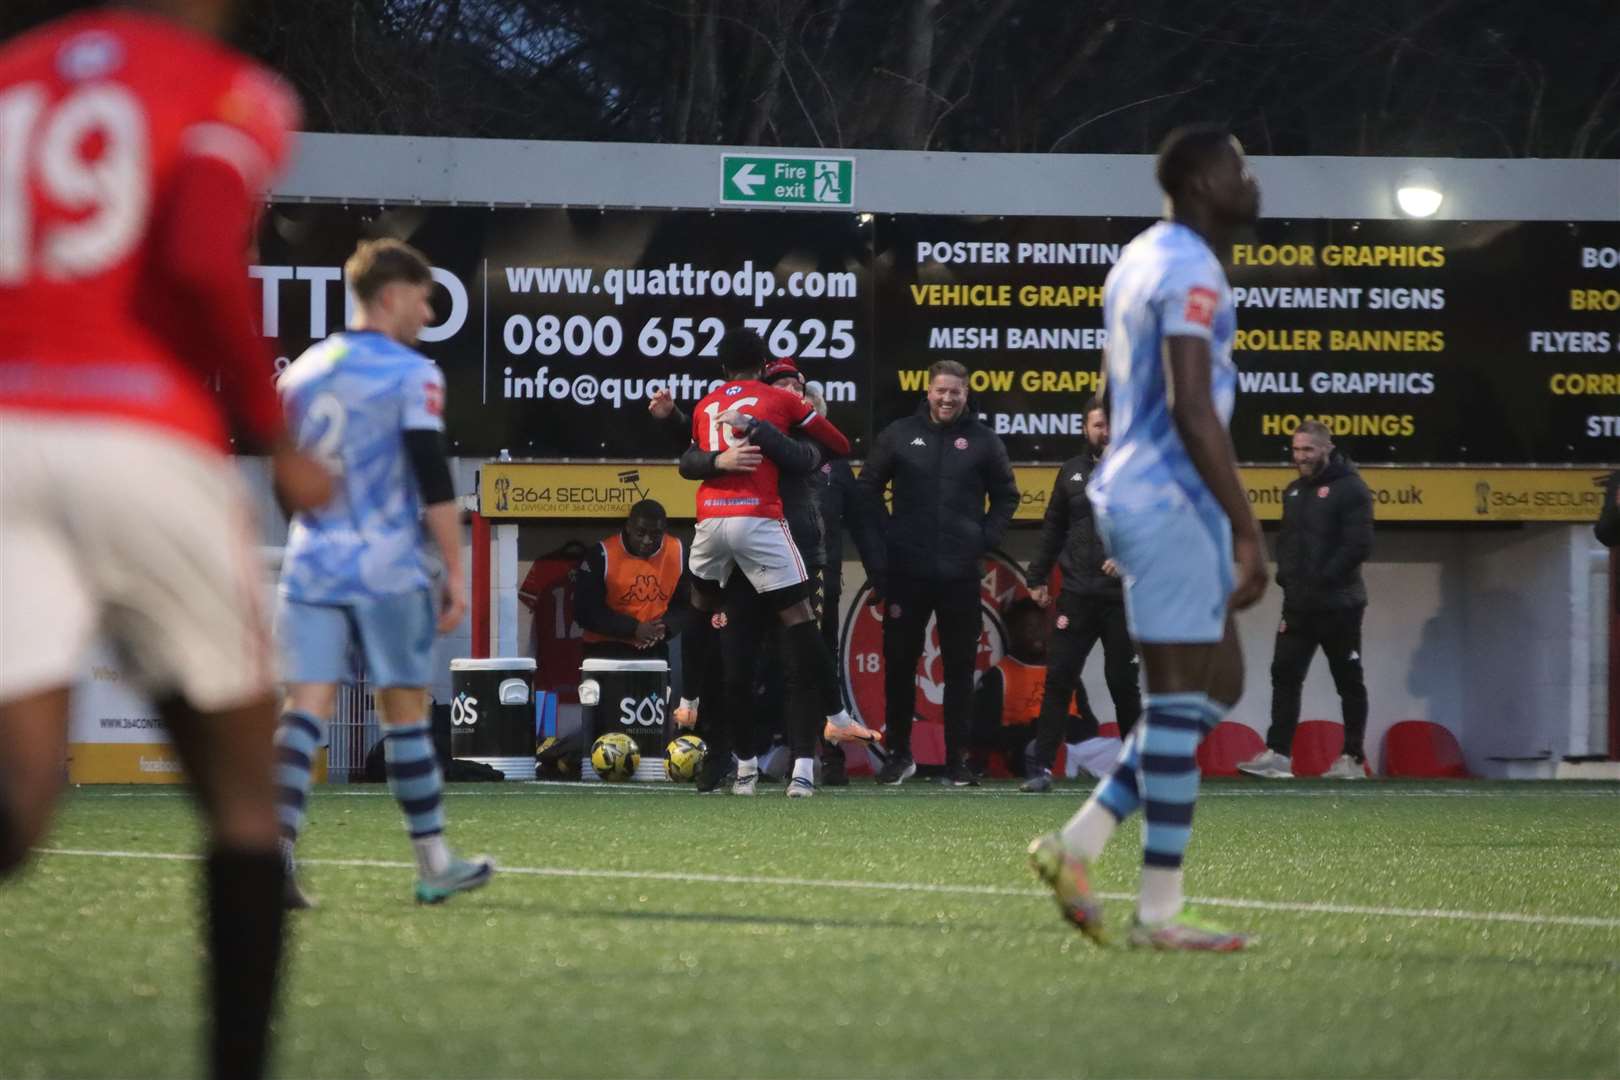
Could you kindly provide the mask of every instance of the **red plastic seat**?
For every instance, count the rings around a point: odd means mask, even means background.
[[[1441,725],[1426,721],[1408,720],[1395,724],[1385,734],[1383,746],[1384,774],[1391,777],[1440,778],[1466,778],[1470,776],[1458,741],[1450,731]]]
[[[1292,745],[1292,771],[1296,777],[1310,777],[1322,775],[1343,751],[1344,733],[1342,724],[1326,720],[1304,720],[1297,726]]]
[[[1258,732],[1246,725],[1233,721],[1222,721],[1199,747],[1196,759],[1203,776],[1237,776],[1237,764],[1253,758],[1265,748],[1264,741]]]

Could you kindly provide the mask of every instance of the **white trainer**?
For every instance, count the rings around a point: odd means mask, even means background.
[[[1357,761],[1348,754],[1341,754],[1322,775],[1322,779],[1339,780],[1358,780],[1367,778],[1367,772],[1364,763]]]
[[[732,786],[732,794],[740,796],[755,796],[759,773],[757,771],[747,773],[739,772]]]
[[[1292,779],[1293,775],[1290,758],[1268,748],[1255,757],[1237,765],[1238,771],[1246,775],[1268,779]]]

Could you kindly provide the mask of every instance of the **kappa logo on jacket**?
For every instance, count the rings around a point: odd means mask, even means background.
[[[1076,482],[1080,482],[1084,480],[1083,474],[1077,472],[1071,476],[1071,481]]]
[[[919,436],[914,438],[909,445],[916,446],[926,446],[927,444],[925,439]]]
[[[635,580],[620,599],[625,602],[664,602],[670,599],[662,587],[656,575],[650,574],[636,575]]]

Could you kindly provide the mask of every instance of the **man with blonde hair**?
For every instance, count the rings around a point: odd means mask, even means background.
[[[453,630],[465,615],[460,516],[443,443],[445,391],[442,371],[412,347],[433,315],[431,267],[419,252],[398,240],[363,241],[344,267],[357,303],[353,326],[312,347],[287,368],[279,383],[289,422],[300,444],[324,459],[339,480],[339,494],[328,507],[294,516],[287,542],[276,622],[288,695],[277,736],[279,808],[284,856],[291,868],[293,848],[303,827],[313,756],[335,711],[338,684],[347,677],[350,644],[362,651],[382,721],[388,784],[403,811],[417,864],[416,901],[431,904],[487,883],[495,870],[489,859],[464,860],[453,856],[444,839],[443,780],[430,733],[427,698],[435,635]],[[292,908],[311,907],[289,872],[285,903]],[[424,524],[443,564],[437,575],[422,540]]]

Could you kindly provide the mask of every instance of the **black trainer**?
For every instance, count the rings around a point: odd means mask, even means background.
[[[849,785],[849,779],[846,760],[842,752],[838,752],[821,759],[821,773],[820,786],[829,787],[841,787]]]
[[[877,775],[876,782],[881,785],[898,786],[916,774],[916,764],[909,753],[891,751],[890,758]]]
[[[310,910],[316,908],[316,902],[303,892],[294,874],[289,870],[284,880],[283,905],[284,910]]]
[[[979,786],[979,782],[970,765],[964,760],[959,760],[948,767],[940,779],[942,785],[952,787],[958,787]]]
[[[711,751],[705,758],[699,772],[696,782],[696,789],[699,794],[709,794],[724,790],[729,790],[729,782],[727,776],[729,761]],[[727,759],[731,755],[724,755]]]
[[[1044,793],[1049,792],[1053,789],[1054,783],[1051,771],[1047,769],[1041,769],[1031,775],[1019,785],[1018,790],[1023,793]]]

